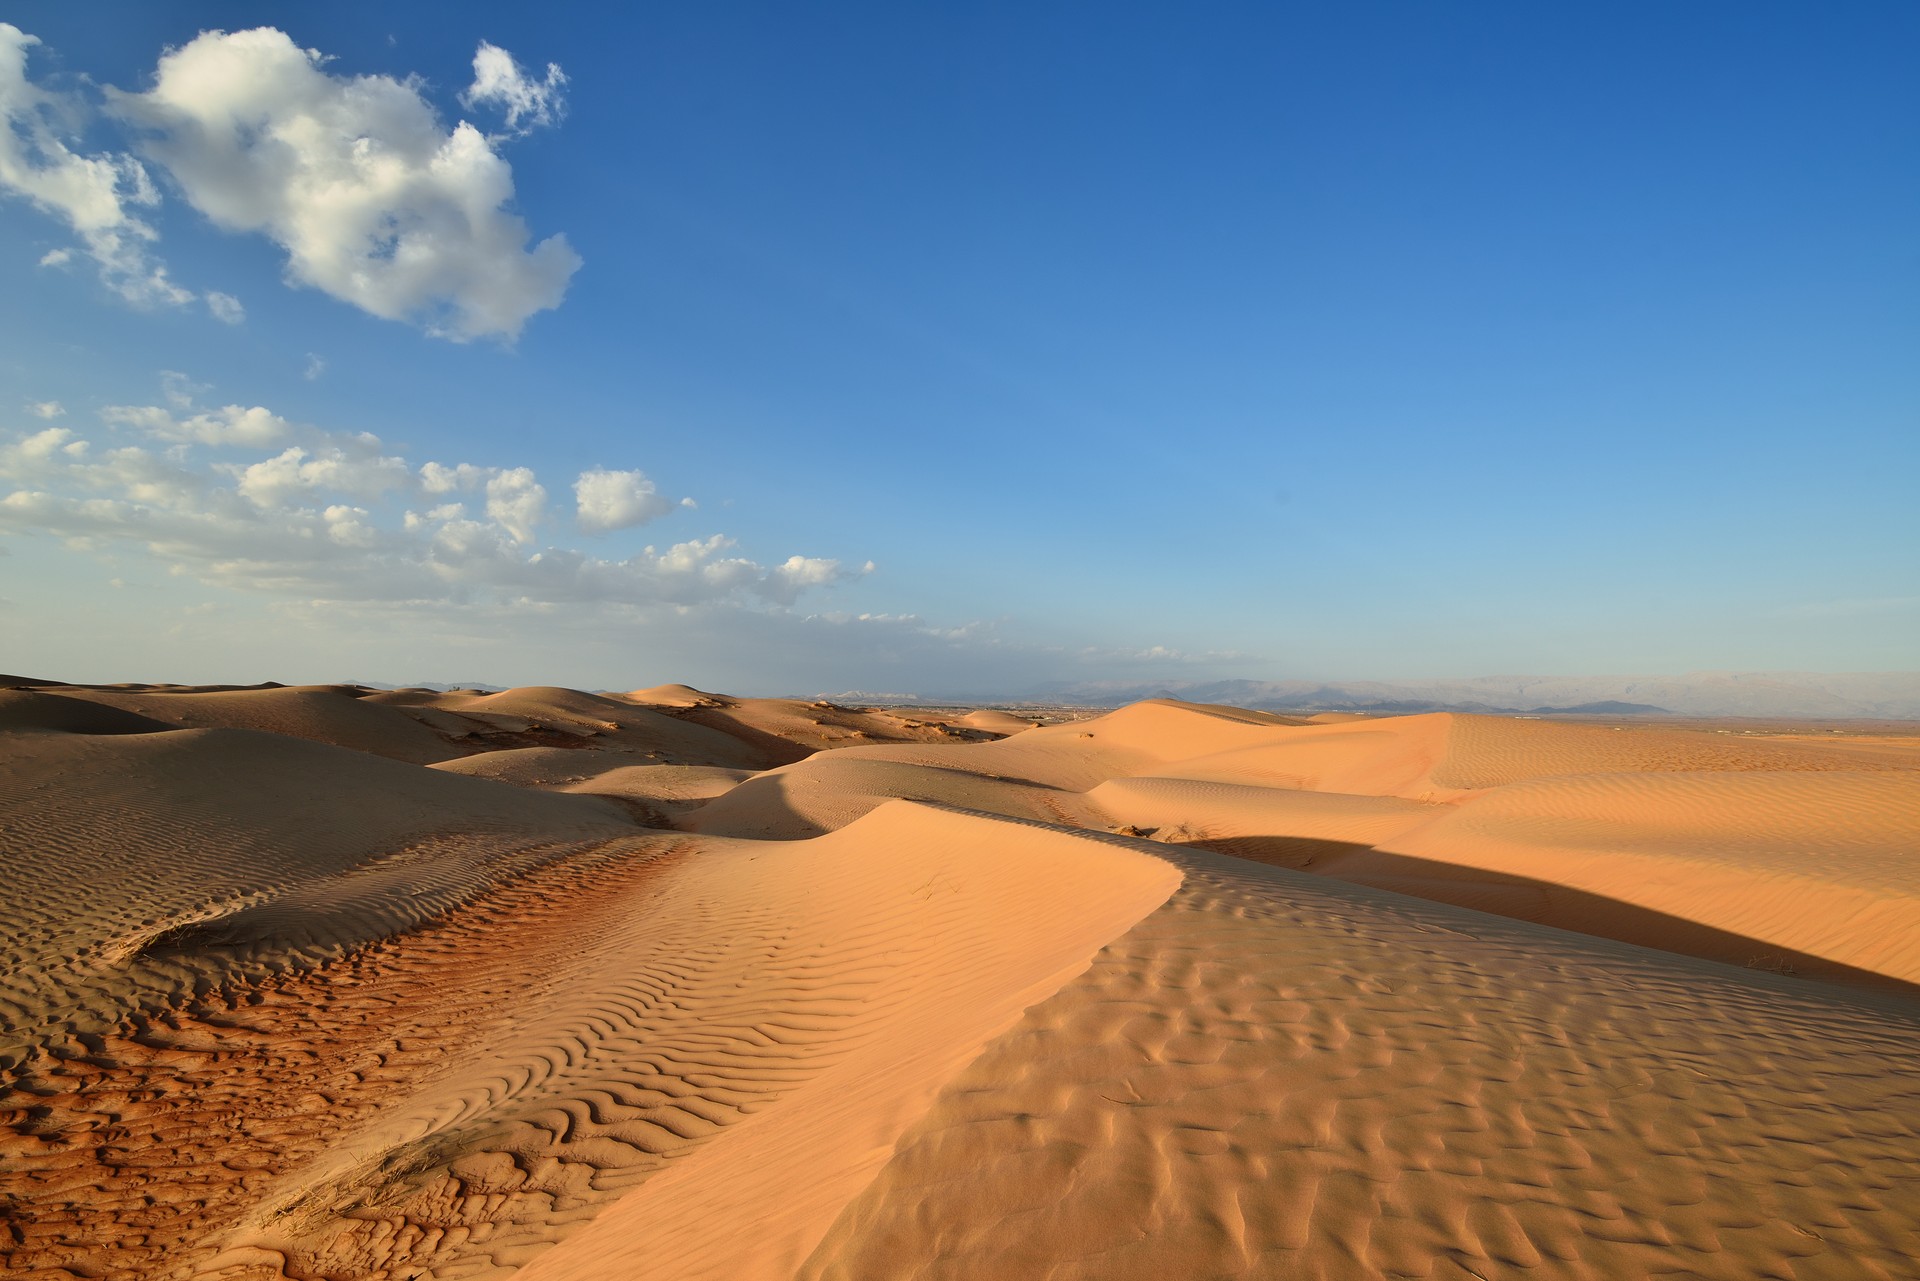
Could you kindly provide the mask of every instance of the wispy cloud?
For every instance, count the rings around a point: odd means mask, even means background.
[[[460,97],[461,104],[470,109],[480,106],[496,106],[504,113],[506,129],[511,133],[523,135],[537,128],[555,125],[565,114],[564,88],[568,79],[557,64],[548,63],[544,79],[536,80],[526,75],[509,52],[483,40],[477,48],[473,61],[474,81]]]
[[[27,74],[28,53],[41,41],[10,24],[0,21],[0,192],[16,195],[64,224],[77,236],[107,287],[137,306],[180,306],[195,301],[196,294],[174,283],[152,249],[158,232],[135,211],[157,205],[161,196],[141,162],[125,152],[75,150],[70,141],[89,112],[86,102],[74,95],[52,91],[34,82]],[[72,250],[62,248],[41,256],[43,266],[62,266],[72,260]]]
[[[208,308],[215,318],[226,324],[235,325],[243,323],[245,318],[245,311],[240,301],[232,295],[217,291],[209,291],[203,296]]]

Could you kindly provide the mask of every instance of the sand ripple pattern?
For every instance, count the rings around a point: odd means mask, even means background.
[[[984,975],[1014,1002],[914,1070],[927,1079],[897,1121],[902,1128],[971,1052],[1085,962],[1099,944],[1163,899],[1179,878],[1162,862],[1092,840],[900,805],[844,836],[785,846],[656,835],[581,847],[445,918],[304,971],[253,981],[241,976],[156,1015],[131,1016],[111,1033],[46,1046],[4,1083],[5,1157],[20,1170],[8,1267],[92,1277],[365,1278],[496,1276],[526,1264],[611,1203],[863,1049],[882,1094],[888,1062],[913,1057],[888,1037],[951,1038]],[[803,1177],[846,1185],[785,1248],[793,1264],[886,1154],[866,1139],[840,1169],[806,1165]],[[1054,859],[1033,859],[1034,842],[1070,846]],[[1027,889],[1012,906],[997,897],[1011,880]],[[797,1151],[833,1147],[827,1132]]]
[[[0,1276],[138,1281],[601,1281],[875,1281],[886,1278],[1637,1278],[1920,1281],[1919,744],[1430,716],[1315,722],[1160,701],[1053,725],[727,697],[667,685],[618,698],[540,687],[507,692],[68,687],[0,698]]]
[[[1043,1276],[1052,1279],[1465,1277],[1898,1279],[1915,1277],[1920,1236],[1920,1007],[1757,976],[1314,880],[1196,852],[1177,852],[1188,879],[1168,905],[1104,950],[1084,977],[1039,1007],[950,1084],[883,1173],[842,1215],[800,1275],[820,1281]]]

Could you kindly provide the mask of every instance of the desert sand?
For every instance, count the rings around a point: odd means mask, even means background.
[[[43,1278],[868,1279],[895,1278],[1763,1278],[1920,1278],[1920,736],[1449,715],[1298,717],[1157,699],[1077,720],[1008,710],[864,708],[656,686],[620,693],[70,685],[8,677],[0,709],[0,1275]]]

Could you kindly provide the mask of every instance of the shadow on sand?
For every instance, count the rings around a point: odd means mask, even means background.
[[[1544,881],[1385,852],[1363,844],[1282,836],[1252,836],[1190,842],[1198,847],[1241,858],[1509,918],[1753,970],[1858,988],[1920,1002],[1920,985],[1600,895]]]

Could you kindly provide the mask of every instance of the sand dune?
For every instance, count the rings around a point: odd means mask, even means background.
[[[168,723],[116,707],[37,690],[11,689],[0,691],[0,731],[43,730],[82,734],[150,733],[175,728]]]
[[[944,722],[885,709],[848,708],[824,700],[744,699],[698,691],[681,684],[630,692],[626,697],[635,703],[667,709],[681,719],[731,735],[760,752],[759,765],[764,768],[795,762],[823,749],[882,743],[976,741],[996,736],[1000,731],[975,726],[958,730]]]
[[[956,719],[954,723],[999,734],[1010,735],[1036,727],[1037,722],[1017,714],[1000,710],[984,709],[974,711]]]
[[[402,709],[367,703],[343,687],[286,687],[274,689],[189,691],[62,689],[61,696],[90,701],[180,728],[249,729],[323,743],[420,765],[462,754],[446,734]],[[475,725],[446,725],[457,732],[474,733]]]
[[[1449,715],[1301,719],[1160,700],[1057,726],[1002,712],[860,708],[659,686],[613,697],[551,687],[479,691],[57,686],[17,680],[0,705],[0,1225],[0,1274],[58,1278],[1099,1278],[1232,1277],[1920,1277],[1920,738],[1739,734]]]
[[[679,823],[686,830],[767,840],[798,840],[838,829],[897,797],[1029,819],[1060,822],[1063,806],[1074,804],[1074,796],[1031,782],[928,762],[923,751],[913,760],[889,759],[888,749],[826,753],[793,765],[755,775],[710,801]]]
[[[1279,857],[1266,849],[1278,841],[1295,841],[1309,862],[1318,847],[1336,844],[1374,845],[1412,829],[1423,827],[1451,809],[1404,799],[1150,776],[1113,779],[1087,792],[1086,799],[1112,818],[1162,840],[1207,844],[1209,848],[1245,853],[1263,841],[1261,862],[1277,862]],[[1235,851],[1230,843],[1242,841],[1246,849]]]
[[[1920,984],[1920,772],[1857,773],[1600,775],[1515,785],[1474,800],[1443,819],[1382,840],[1379,853],[1356,853],[1323,869],[1330,874],[1445,899],[1444,887],[1405,884],[1399,855],[1583,892],[1766,943],[1805,967],[1815,958]],[[1526,916],[1581,929],[1580,922],[1549,907]],[[1588,920],[1589,931],[1621,936],[1603,920]],[[1766,962],[1765,952],[1715,959]]]
[[[58,1029],[89,1032],[113,1015],[88,1001],[175,990],[189,979],[157,956],[166,940],[196,930],[231,959],[232,938],[211,933],[244,923],[288,946],[349,942],[419,921],[562,844],[634,832],[625,811],[589,797],[551,797],[419,769],[373,756],[249,730],[192,730],[106,736],[48,733],[7,735],[0,784],[0,853],[8,870],[0,929],[0,1060],[13,1061],[30,1038]],[[299,922],[277,918],[282,908],[297,900]],[[198,960],[201,949],[186,948],[182,962]]]
[[[1800,985],[1452,911],[1193,852],[1175,855],[1187,881],[1171,902],[1103,950],[1090,972],[1035,1009],[957,1077],[901,1142],[891,1163],[843,1212],[799,1275],[810,1278],[1449,1277],[1911,1277],[1920,1244],[1920,1199],[1911,1159],[1920,1142],[1920,1022],[1915,1005],[1846,1001]]]

